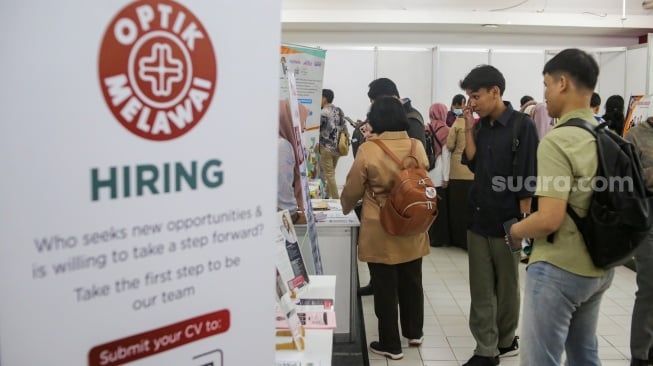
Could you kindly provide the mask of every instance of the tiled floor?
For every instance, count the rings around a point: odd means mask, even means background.
[[[425,295],[425,336],[423,345],[419,348],[403,346],[404,360],[393,361],[369,352],[370,366],[392,365],[415,366],[454,366],[461,365],[472,356],[475,343],[468,326],[470,299],[468,284],[468,263],[466,251],[456,248],[431,248],[431,254],[423,259],[423,280]],[[629,349],[629,334],[631,314],[636,290],[635,273],[625,267],[618,267],[612,286],[603,298],[599,323],[599,352],[604,366],[628,366],[630,354]],[[373,297],[367,296],[362,299],[367,343],[378,339],[377,323],[373,308]],[[368,284],[369,274],[366,263],[359,263],[360,284]],[[501,359],[501,366],[519,365],[519,356]],[[520,274],[522,291],[525,277],[525,265],[522,264]]]

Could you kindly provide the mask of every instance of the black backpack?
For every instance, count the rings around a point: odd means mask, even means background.
[[[438,130],[444,126],[439,126],[434,132],[429,125],[425,125],[425,148],[426,154],[428,158],[429,164],[428,171],[434,170],[435,164],[437,159],[435,155],[435,144],[437,144],[442,151],[443,146],[438,140],[436,135]]]
[[[582,128],[592,134],[596,139],[598,166],[595,181],[592,185],[593,191],[587,217],[582,218],[567,204],[567,211],[583,236],[587,249],[595,266],[607,269],[623,263],[632,257],[632,253],[645,238],[653,224],[653,197],[646,187],[638,154],[634,146],[629,142],[607,129],[608,123],[605,122],[595,126],[581,119],[573,119],[557,127],[572,126]],[[553,242],[553,234],[547,239]],[[599,180],[606,183],[599,186]],[[614,184],[620,181],[626,184]],[[622,188],[618,190],[613,185]]]

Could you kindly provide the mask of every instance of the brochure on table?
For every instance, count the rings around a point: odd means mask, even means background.
[[[295,230],[289,212],[286,210],[278,212],[278,236],[276,242],[276,263],[280,278],[286,287],[295,295],[309,283],[309,277],[303,257],[300,248]]]
[[[260,185],[261,181],[276,181],[277,128],[279,81],[277,73],[280,38],[280,1],[241,0],[236,2],[151,0],[133,1],[32,0],[27,3],[15,1],[2,5],[0,41],[0,83],[5,131],[0,137],[2,172],[0,199],[0,365],[173,365],[178,366],[267,365],[275,360],[273,325],[275,303],[270,291],[277,220],[275,185]],[[243,115],[255,105],[256,117],[244,123]],[[259,153],[244,153],[245,142]],[[244,342],[257,352],[243,352]],[[251,332],[269,324],[269,331]]]
[[[320,365],[324,366],[331,365],[331,357],[333,349],[333,336],[334,330],[327,326],[312,326],[306,325],[301,327],[306,330],[303,339],[306,347],[302,350],[293,350],[285,349],[276,351],[276,365]],[[336,276],[311,276],[310,280],[310,284],[297,298],[293,300],[297,312],[309,309],[316,312],[328,312],[330,308],[332,311],[335,305],[333,300],[335,295]],[[278,341],[284,339],[281,337],[277,337]],[[284,331],[278,330],[277,333]]]
[[[277,305],[275,309],[276,323],[283,321],[283,329],[288,329],[288,331],[276,332],[277,338],[284,337],[290,337],[289,342],[285,342],[282,338],[281,342],[277,341],[276,350],[303,350],[305,346],[304,339],[305,332],[294,302],[293,303],[292,293],[287,286],[277,266],[276,275],[276,297]]]
[[[312,205],[314,210],[316,219],[320,226],[339,226],[343,225],[352,226],[360,226],[360,222],[354,211],[346,215],[342,211],[342,207],[339,200],[335,199],[311,199]]]

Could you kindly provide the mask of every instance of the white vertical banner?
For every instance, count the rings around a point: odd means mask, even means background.
[[[266,365],[274,361],[274,293],[272,288],[277,220],[275,187],[276,175],[279,78],[277,64],[280,40],[280,1],[121,0],[107,1],[60,0],[9,0],[0,7],[0,96],[3,112],[0,151],[3,178],[0,185],[0,365],[172,365],[179,366]],[[243,346],[256,351],[243,353]]]
[[[315,274],[319,275],[323,275],[323,269],[319,247],[316,223],[312,207],[309,189],[307,173],[307,165],[306,161],[307,153],[302,145],[294,147],[300,151],[299,169],[301,180],[303,205],[304,209],[304,215],[306,218],[307,231],[309,238],[313,260]],[[301,144],[300,134],[301,126],[297,87],[294,75],[291,72],[287,77],[289,96],[289,103],[295,132],[297,136],[296,143]]]
[[[302,46],[284,44],[281,46],[280,71],[281,100],[289,97],[288,81],[286,80],[290,74],[294,75],[298,102],[310,109],[303,131],[302,140],[307,149],[307,158],[306,162],[307,176],[311,180],[319,177],[318,158],[316,152],[316,147],[319,143],[319,135],[323,81],[325,65],[326,50]]]

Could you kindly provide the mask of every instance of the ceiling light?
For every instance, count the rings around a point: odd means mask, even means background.
[[[482,24],[482,27],[489,28],[499,28],[499,25],[497,24]]]

